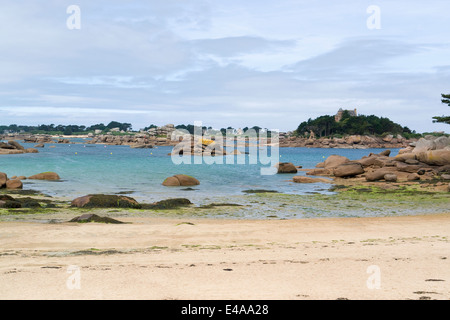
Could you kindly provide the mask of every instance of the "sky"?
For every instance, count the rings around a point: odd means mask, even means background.
[[[283,131],[295,130],[301,122],[323,115],[334,115],[339,108],[357,110],[359,114],[386,117],[417,132],[450,131],[450,125],[433,123],[431,117],[450,114],[449,106],[441,103],[441,93],[450,93],[450,2],[443,0],[416,1],[406,0],[344,0],[340,1],[300,0],[166,0],[162,1],[114,0],[45,0],[2,0],[0,4],[0,124],[37,125],[41,124],[86,125],[116,121],[131,123],[135,130],[154,124],[160,126],[167,124],[193,124],[196,120],[214,128],[256,126]]]

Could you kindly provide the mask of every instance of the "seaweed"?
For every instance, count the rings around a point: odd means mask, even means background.
[[[132,198],[124,196],[112,195],[94,194],[90,196],[89,194],[90,198],[88,202],[81,207],[85,208],[129,208],[140,209],[141,205]]]
[[[107,217],[102,217],[95,214],[85,214],[80,216],[79,216],[72,219],[68,222],[86,223],[93,222],[111,224],[123,224],[124,222],[111,218]]]
[[[160,210],[175,209],[177,208],[191,205],[192,203],[191,201],[185,198],[174,198],[172,199],[168,199],[149,204],[141,204],[141,209],[149,209]]]
[[[278,193],[278,191],[274,190],[257,189],[250,189],[248,190],[244,190],[241,192],[245,193],[249,193],[247,194],[254,193]]]
[[[201,209],[205,209],[217,207],[228,206],[240,206],[238,207],[244,206],[244,205],[232,203],[210,203],[212,204],[202,205],[197,208]]]

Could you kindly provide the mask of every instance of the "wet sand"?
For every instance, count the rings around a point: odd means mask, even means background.
[[[444,299],[450,299],[450,213],[432,215],[371,218],[331,218],[276,220],[244,220],[144,217],[124,217],[120,219],[130,224],[71,223],[47,223],[24,221],[0,221],[0,299],[258,299]]]

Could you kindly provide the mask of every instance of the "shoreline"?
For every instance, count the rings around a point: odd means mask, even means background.
[[[354,149],[399,149],[407,147],[418,139],[408,139],[401,137],[396,138],[392,136],[388,138],[366,135],[346,135],[342,138],[333,138],[321,137],[312,139],[304,137],[290,136],[282,134],[275,145],[281,148],[288,147],[300,148],[301,147],[309,148]],[[157,136],[139,132],[132,132],[134,133],[120,135],[108,134],[103,134],[89,135],[89,134],[75,135],[28,134],[3,135],[3,140],[24,140],[33,143],[46,143],[50,144],[65,143],[83,143],[81,142],[71,142],[70,138],[83,139],[90,139],[89,143],[94,144],[125,145],[147,145],[170,146],[174,146],[180,141],[172,141],[169,136]],[[265,145],[272,145],[270,141]],[[2,136],[0,134],[0,141]]]
[[[450,300],[450,214],[448,210],[449,196],[441,179],[434,178],[416,182],[367,181],[361,176],[351,179],[335,178],[333,182],[336,193],[300,195],[268,192],[230,197],[218,203],[195,203],[187,207],[168,210],[110,208],[96,209],[70,208],[68,199],[37,194],[19,193],[13,197],[26,198],[30,196],[43,206],[15,209],[0,209],[0,267],[1,299],[68,299],[72,300],[101,299],[177,299],[196,300],[235,299],[242,300],[367,299],[380,300],[433,299]],[[73,217],[90,213],[119,220],[125,224],[69,222]]]
[[[123,218],[128,224],[117,225],[93,223],[82,224],[72,223],[47,224],[32,222],[0,222],[0,232],[3,236],[0,258],[1,299],[187,299],[191,300],[216,299],[284,299],[288,300],[319,299],[439,299],[446,300],[450,298],[450,213],[428,215],[391,217],[295,219],[285,220],[241,220],[149,217]],[[70,276],[69,266],[79,267],[81,289],[68,288],[67,280]],[[380,267],[380,289],[368,287],[371,266]]]

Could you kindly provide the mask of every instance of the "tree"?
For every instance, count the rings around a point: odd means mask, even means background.
[[[367,116],[363,115],[353,116],[344,111],[344,112],[340,121],[336,123],[334,116],[327,115],[323,116],[320,116],[314,120],[310,119],[301,123],[294,134],[301,136],[305,135],[308,136],[311,131],[318,137],[351,134],[362,135],[371,134],[380,135],[384,133],[398,134],[411,133],[411,130],[396,123],[387,118],[379,117],[373,115]]]
[[[96,124],[91,126],[87,128],[86,127],[86,131],[103,130],[107,129],[106,128],[106,126],[102,123],[98,124]]]
[[[125,131],[131,130],[132,125],[129,123],[122,123],[115,121],[111,121],[106,127],[110,129],[115,128],[119,128],[119,130],[124,131]]]
[[[433,118],[433,122],[436,123],[443,123],[450,124],[450,116],[434,116]],[[441,94],[442,99],[441,102],[450,106],[450,94]]]
[[[67,126],[64,130],[63,134],[66,135],[72,135],[73,131],[72,130],[72,126]]]
[[[157,126],[153,124],[151,124],[151,125],[146,127],[142,130],[147,131],[148,131],[148,130],[153,128],[157,128]]]

